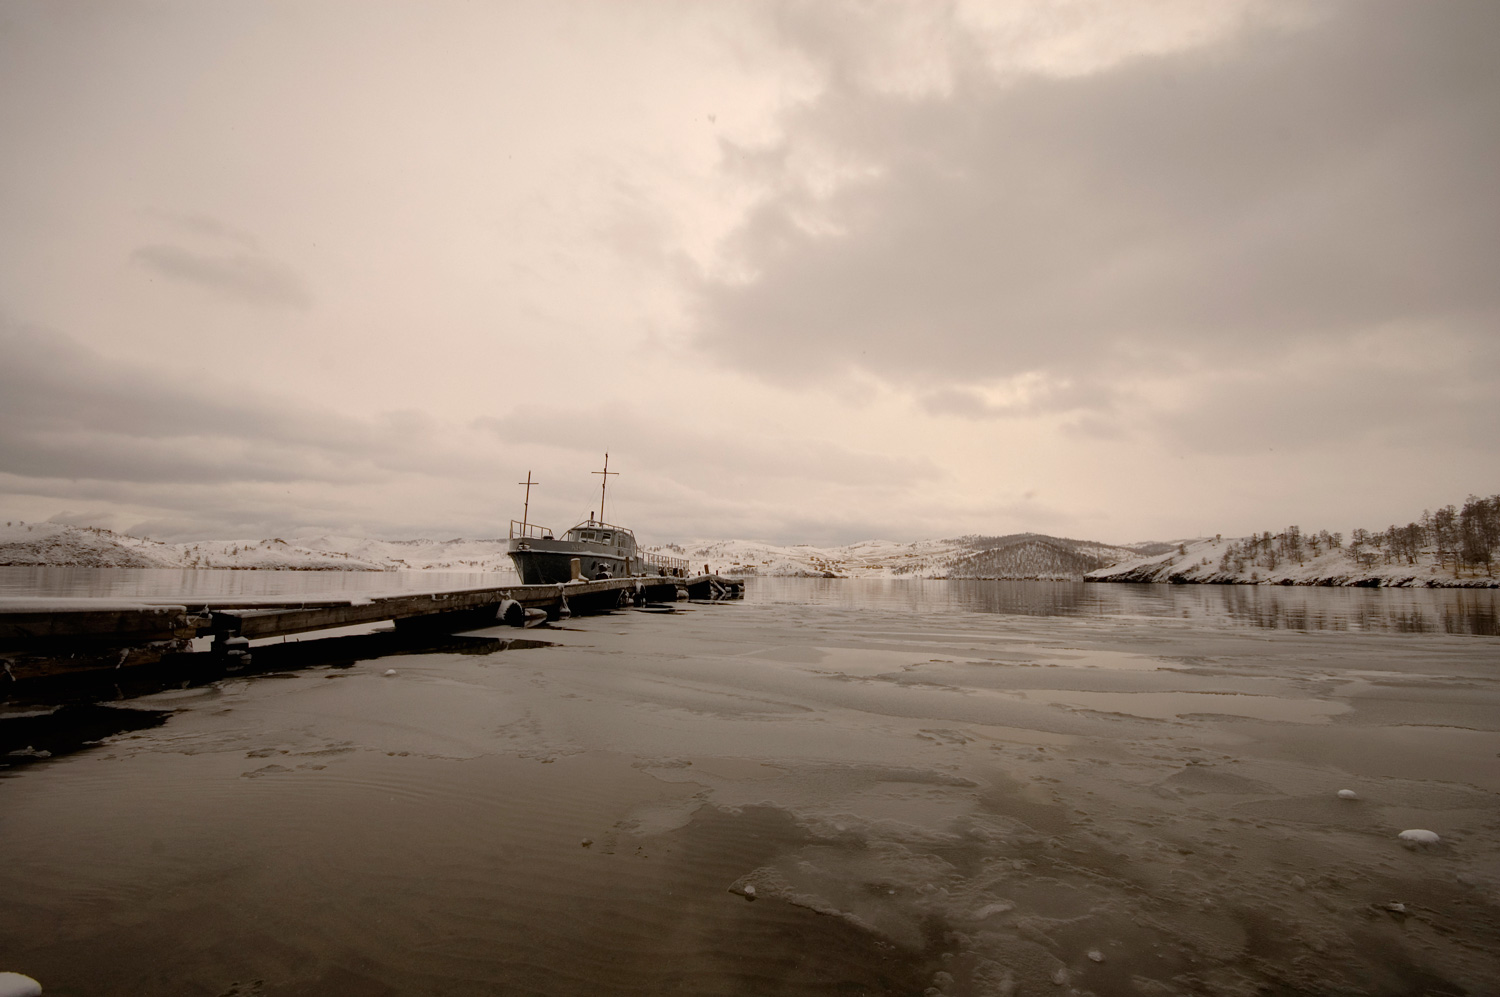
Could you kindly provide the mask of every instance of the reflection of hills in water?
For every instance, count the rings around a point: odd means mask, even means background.
[[[1388,589],[1377,594],[1362,590],[1335,592],[1232,586],[1223,586],[1218,593],[1231,616],[1270,629],[1384,631],[1407,633],[1440,633],[1500,636],[1500,625],[1495,594],[1484,590],[1449,589],[1436,598],[1403,598]]]
[[[1387,589],[1214,585],[1156,585],[972,579],[792,579],[761,577],[746,590],[751,601],[877,606],[913,614],[968,612],[1034,616],[1105,617],[1128,616],[1215,622],[1285,630],[1464,634],[1484,636],[1500,636],[1500,592],[1487,589]]]

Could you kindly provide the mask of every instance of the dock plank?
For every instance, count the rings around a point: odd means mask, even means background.
[[[742,595],[744,579],[704,575],[687,578],[668,576],[637,576],[541,585],[512,585],[367,597],[221,597],[193,600],[43,599],[23,597],[0,599],[0,652],[34,652],[84,643],[120,647],[170,640],[183,645],[194,636],[258,639],[387,621],[420,623],[426,617],[436,628],[461,622],[472,628],[475,618],[512,600],[527,608],[544,608],[554,614],[565,604],[574,612],[593,612],[612,609],[624,599],[674,600],[681,592],[692,598],[717,600]]]

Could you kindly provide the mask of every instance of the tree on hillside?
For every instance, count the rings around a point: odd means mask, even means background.
[[[1450,505],[1432,513],[1431,528],[1431,540],[1437,560],[1438,568],[1442,568],[1446,560],[1451,556],[1454,560],[1454,573],[1457,578],[1459,565],[1456,553],[1457,541],[1457,511],[1454,506]]]
[[[1296,560],[1300,567],[1304,562],[1304,550],[1301,530],[1299,526],[1291,525],[1286,528],[1279,538],[1282,551],[1287,558]]]
[[[1356,527],[1351,533],[1348,549],[1350,555],[1359,567],[1367,569],[1374,566],[1376,555],[1373,551],[1369,550],[1371,535],[1366,529]]]
[[[1467,564],[1484,567],[1487,575],[1493,576],[1493,560],[1496,548],[1500,543],[1500,494],[1486,499],[1475,496],[1469,497],[1458,517],[1459,549],[1459,558]]]

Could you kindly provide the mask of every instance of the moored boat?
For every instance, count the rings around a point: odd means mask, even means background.
[[[526,521],[511,521],[507,550],[524,584],[551,584],[583,579],[655,576],[686,577],[688,564],[685,560],[647,553],[639,549],[632,530],[603,521],[605,486],[601,486],[600,518],[590,513],[589,519],[574,526],[558,538],[551,529]],[[596,473],[607,476],[619,473],[609,471],[607,453],[604,470]],[[529,514],[529,488],[533,483],[528,472],[526,508]]]
[[[524,584],[562,583],[579,578],[588,579],[641,576],[686,576],[686,561],[641,552],[630,529],[594,519],[591,514],[590,519],[573,527],[559,538],[547,527],[512,521],[507,550]],[[573,566],[575,559],[579,564],[575,575]]]

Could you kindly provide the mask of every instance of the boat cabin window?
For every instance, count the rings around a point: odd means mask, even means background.
[[[606,543],[610,543],[612,539],[612,534],[608,533],[602,533],[599,538],[601,542]]]

